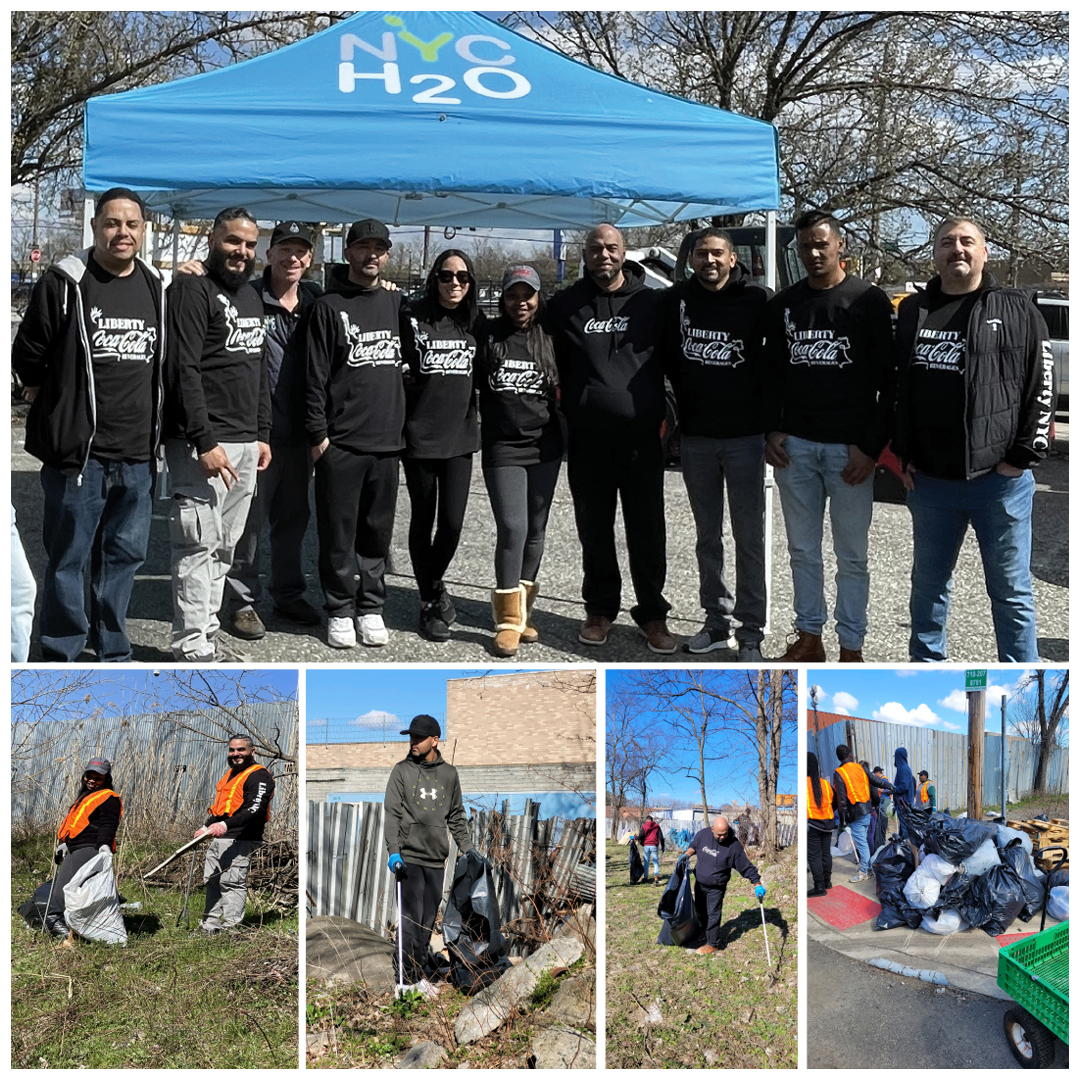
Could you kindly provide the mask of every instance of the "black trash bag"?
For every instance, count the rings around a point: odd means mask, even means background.
[[[681,946],[699,936],[701,932],[694,901],[689,856],[683,855],[679,859],[658,904],[657,914],[664,921],[656,943],[668,946]]]
[[[877,917],[874,926],[874,930],[884,930],[906,925],[913,929],[918,926],[925,913],[913,907],[904,894],[902,881],[894,880],[882,886],[879,898],[882,910]]]
[[[871,864],[871,868],[875,875],[875,884],[877,895],[881,896],[885,888],[896,883],[903,885],[915,870],[915,858],[909,843],[898,838],[889,842],[880,852]]]
[[[927,852],[937,854],[950,863],[958,865],[973,854],[986,839],[991,839],[996,845],[997,825],[969,818],[954,818],[934,812],[925,833],[923,844]]]
[[[634,884],[641,880],[645,872],[645,868],[635,840],[631,839],[630,843],[629,858],[630,882]]]
[[[934,918],[939,918],[942,910],[958,910],[967,897],[977,877],[958,869],[954,874],[950,876],[942,887],[937,901],[932,909]]]
[[[1004,863],[992,868],[974,882],[966,898],[957,909],[963,919],[973,927],[980,928],[993,937],[1003,934],[1025,905],[1024,883],[1015,869]]]
[[[490,864],[473,849],[457,861],[450,893],[443,916],[443,938],[450,956],[450,981],[466,994],[473,994],[500,977],[511,965],[506,953],[506,942],[500,931],[501,919]]]
[[[24,919],[31,929],[39,930],[43,929],[52,883],[51,879],[36,887],[32,897],[26,901],[18,908],[18,912]]]
[[[930,811],[914,807],[906,806],[902,812],[898,810],[907,835],[917,847],[922,845],[931,819]]]
[[[1018,917],[1025,922],[1029,921],[1037,911],[1041,909],[1044,899],[1044,884],[1035,873],[1035,867],[1030,855],[1024,850],[1021,839],[1017,838],[1000,851],[1000,859],[1016,870],[1022,882],[1025,902]]]
[[[880,806],[871,812],[871,822],[868,828],[868,839],[871,853],[875,852],[885,844],[887,837],[887,816]]]
[[[1045,883],[1047,889],[1069,885],[1069,870],[1066,866],[1055,870],[1049,875],[1049,881]]]

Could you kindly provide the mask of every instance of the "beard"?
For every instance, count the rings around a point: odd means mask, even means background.
[[[219,248],[213,248],[204,261],[208,274],[230,291],[235,292],[248,281],[255,262],[254,258],[245,260],[243,272],[231,271],[226,264],[226,254]]]

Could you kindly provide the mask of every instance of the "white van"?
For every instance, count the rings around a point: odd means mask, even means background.
[[[1069,377],[1069,299],[1065,297],[1037,294],[1034,299],[1048,326],[1055,368],[1058,398],[1057,403],[1058,412],[1068,413]]]

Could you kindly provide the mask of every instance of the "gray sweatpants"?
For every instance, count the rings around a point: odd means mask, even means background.
[[[200,465],[194,445],[181,440],[168,440],[166,450],[172,496],[170,527],[172,546],[173,633],[171,650],[178,661],[211,660],[215,652],[213,638],[220,626],[219,615],[227,574],[233,562],[234,551],[243,533],[256,483],[259,447],[256,442],[220,444],[239,476],[228,490],[220,477],[208,478]]]
[[[219,838],[211,841],[205,856],[203,878],[206,888],[205,915],[200,925],[204,929],[226,929],[239,924],[244,916],[246,897],[246,883],[252,854],[259,842]]]

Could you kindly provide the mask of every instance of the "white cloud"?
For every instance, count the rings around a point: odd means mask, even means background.
[[[851,715],[850,711],[858,707],[858,699],[843,690],[833,695],[834,711],[846,715]]]
[[[852,714],[847,711],[843,706],[834,706],[833,710],[831,710],[834,714],[844,716],[851,716]]]
[[[879,709],[873,711],[873,719],[886,722],[906,724],[918,727],[927,727],[941,722],[940,718],[924,703],[918,705],[915,709],[909,710],[898,702],[888,702]]]
[[[1007,695],[1010,699],[1016,695],[1015,684],[998,685],[988,681],[986,692],[985,703],[984,723],[999,721],[1002,697]],[[954,688],[945,698],[939,699],[937,703],[944,708],[959,712],[966,715],[968,710],[967,693],[959,688]],[[958,725],[951,728],[951,730],[963,730],[962,726]]]
[[[938,700],[939,706],[962,713],[966,713],[967,709],[967,700],[965,692],[960,689],[954,689],[944,698]]]
[[[951,722],[942,720],[942,727],[950,731],[963,731],[963,725],[951,723]]]
[[[397,715],[383,710],[370,710],[369,712],[349,721],[349,725],[368,728],[384,728],[396,734],[402,725]]]
[[[897,669],[892,673],[899,678],[904,678],[915,677],[924,673],[918,670],[908,669]]]

